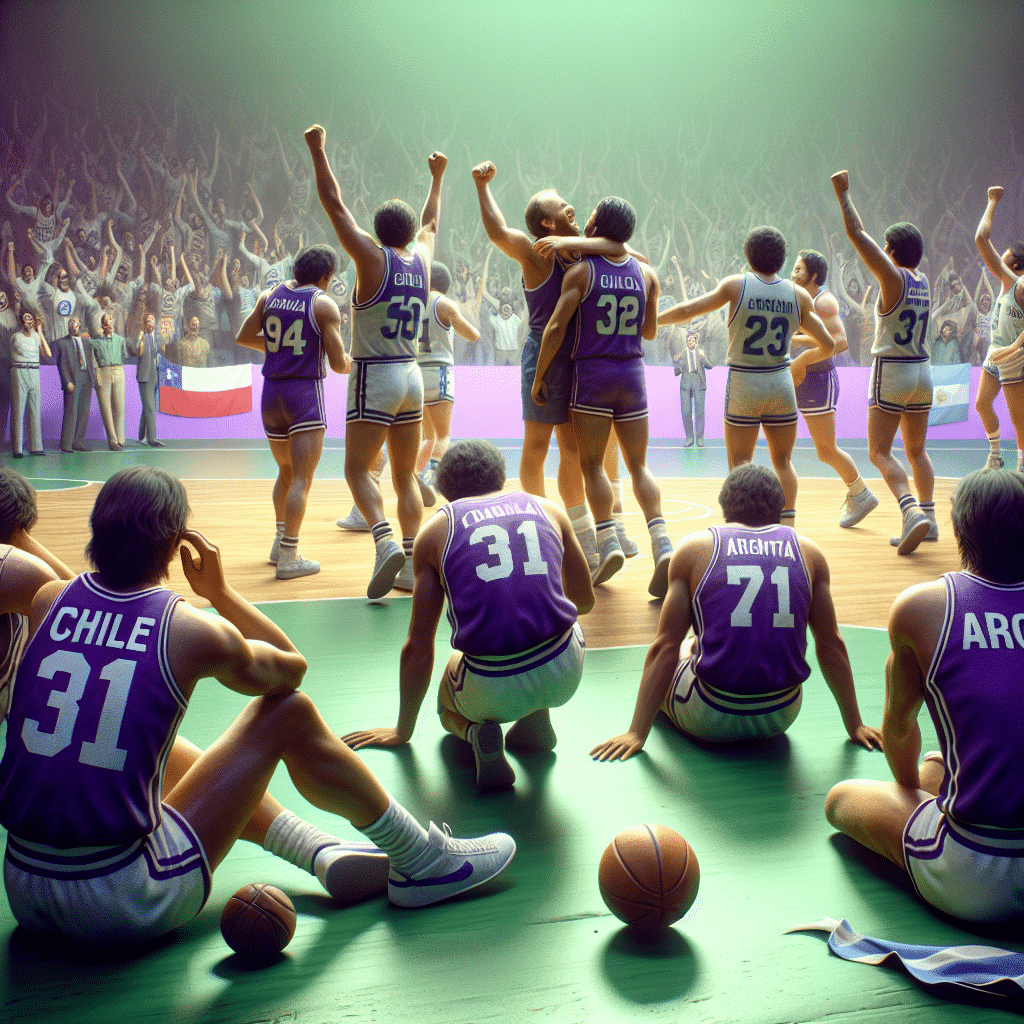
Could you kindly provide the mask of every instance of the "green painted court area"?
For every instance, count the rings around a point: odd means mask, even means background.
[[[806,687],[802,712],[787,737],[739,751],[697,747],[659,720],[643,754],[625,764],[597,764],[587,756],[592,746],[628,726],[645,650],[627,648],[588,652],[582,688],[568,705],[552,713],[560,741],[555,754],[512,760],[518,776],[515,792],[479,797],[467,748],[443,732],[428,695],[412,745],[400,751],[368,751],[365,759],[387,788],[422,821],[446,822],[463,837],[500,829],[515,835],[519,851],[504,876],[461,898],[423,911],[398,910],[382,898],[337,910],[314,878],[248,844],[239,844],[216,874],[209,905],[191,925],[129,959],[98,961],[73,950],[40,946],[16,928],[5,901],[0,906],[3,1018],[12,1021],[108,1022],[113,1019],[198,1022],[501,1021],[982,1021],[1006,1019],[1012,1011],[994,1003],[970,1006],[938,999],[897,970],[847,963],[830,955],[822,934],[783,935],[789,926],[827,916],[846,919],[863,934],[926,944],[985,943],[1021,950],[1020,936],[970,934],[924,908],[891,868],[833,834],[822,813],[824,797],[833,782],[850,776],[890,779],[884,756],[848,744],[836,706],[816,668]],[[264,608],[292,637],[311,662],[305,686],[335,731],[393,723],[396,714],[399,651],[408,626],[409,600],[393,600],[386,608],[355,601],[271,604]],[[668,825],[689,839],[701,862],[701,889],[693,909],[657,945],[638,945],[607,910],[597,888],[597,863],[606,844],[623,827],[646,822]],[[246,970],[220,938],[219,910],[237,887],[259,881],[275,884],[291,895],[299,914],[297,933],[279,962],[262,970]],[[887,636],[883,631],[845,628],[865,721],[880,721]],[[208,680],[197,689],[181,733],[203,745],[218,735],[241,708],[243,699]],[[302,802],[282,769],[271,787],[280,800],[318,824],[351,838],[351,828]],[[921,715],[926,750],[937,746],[927,716]],[[442,625],[436,672],[447,655],[447,634]]]

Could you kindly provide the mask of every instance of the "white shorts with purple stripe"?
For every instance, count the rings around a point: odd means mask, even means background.
[[[980,922],[1011,920],[1024,915],[1024,833],[967,827],[952,821],[939,809],[937,797],[919,804],[904,829],[903,845],[907,868],[916,890],[923,900],[942,911],[964,920]]]
[[[662,709],[676,727],[685,733],[710,743],[731,743],[772,737],[784,733],[797,717],[802,701],[802,685],[776,693],[760,695],[729,693],[710,686],[695,676],[692,656],[681,658]]]
[[[388,426],[422,421],[423,381],[419,366],[412,360],[379,360],[357,359],[352,362],[348,383],[346,421],[369,421]]]
[[[583,670],[585,646],[582,628],[576,622],[567,632],[523,654],[497,658],[461,657],[454,672],[446,671],[441,684],[452,707],[470,722],[493,720],[501,723],[514,722],[538,710],[565,705],[578,688]]]
[[[151,940],[191,920],[199,913],[209,896],[211,875],[205,852],[186,819],[164,803],[161,824],[153,833],[127,846],[62,849],[31,843],[9,835],[4,866],[4,879],[10,906],[18,922],[30,932],[62,936],[92,946],[126,945]]]
[[[876,356],[872,364],[868,405],[878,407],[889,413],[897,414],[926,412],[930,410],[933,399],[933,388],[930,363],[927,359],[923,360],[896,359]]]
[[[453,403],[455,399],[454,388],[453,366],[447,364],[428,364],[420,366],[423,382],[423,405],[436,405],[446,402]]]
[[[724,421],[731,425],[741,427],[757,426],[761,424],[774,425],[796,424],[798,419],[796,395],[791,371],[788,364],[762,369],[730,367],[727,378]]]

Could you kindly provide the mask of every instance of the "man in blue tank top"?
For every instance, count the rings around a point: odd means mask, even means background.
[[[343,349],[338,308],[325,291],[337,268],[337,254],[327,245],[314,245],[296,254],[292,269],[293,279],[261,294],[238,334],[236,343],[266,353],[262,369],[264,380],[261,403],[263,425],[279,472],[273,490],[276,531],[269,558],[278,579],[290,579],[318,573],[320,563],[299,556],[298,537],[314,475],[321,456],[326,427],[323,381],[328,367],[340,374],[348,373],[351,361]]]
[[[441,461],[436,476],[438,489],[450,501],[423,528],[416,540],[413,558],[415,578],[409,634],[402,651],[400,684],[401,696],[397,727],[357,731],[343,738],[355,749],[367,746],[395,747],[408,743],[431,680],[437,624],[446,601],[454,651],[440,682],[439,710],[445,730],[471,744],[476,764],[477,785],[481,791],[512,786],[516,775],[505,758],[501,723],[514,722],[507,738],[510,749],[553,749],[555,740],[548,709],[565,704],[577,689],[583,668],[584,643],[577,616],[591,610],[594,599],[587,563],[565,513],[551,501],[522,491],[505,492],[505,459],[490,441],[455,441]]]
[[[925,250],[920,231],[910,223],[897,223],[886,229],[883,248],[867,233],[849,195],[849,173],[844,170],[831,176],[842,213],[846,235],[879,284],[879,298],[875,310],[876,331],[872,349],[873,359],[867,422],[868,455],[899,504],[902,516],[902,534],[889,540],[899,555],[910,554],[923,540],[938,540],[934,501],[934,471],[925,446],[932,398],[932,383],[926,340],[931,298],[927,278],[916,271]],[[899,428],[911,467],[918,498],[914,499],[905,470],[892,453],[892,443]]]
[[[846,647],[839,633],[829,587],[829,566],[817,545],[779,522],[786,497],[776,476],[768,468],[746,462],[729,473],[718,496],[727,525],[695,532],[682,539],[670,563],[668,591],[656,636],[646,658],[630,730],[595,747],[590,755],[599,760],[625,760],[641,750],[660,709],[681,732],[715,744],[765,738],[785,732],[796,718],[802,700],[802,686],[811,671],[806,660],[807,628],[813,633],[819,667],[838,705],[849,739],[869,749],[881,747],[881,732],[862,723]],[[696,636],[687,638],[692,624]]]
[[[825,813],[831,825],[908,872],[919,895],[937,909],[964,920],[980,922],[1024,918],[1024,777],[1021,770],[1024,730],[1024,507],[1024,475],[978,470],[961,479],[953,498],[950,518],[964,570],[905,590],[891,607],[889,630],[892,650],[886,665],[886,694],[882,733],[885,753],[895,781],[849,780],[835,785],[826,798]],[[921,755],[921,734],[916,720],[925,702],[942,750]]]
[[[11,550],[0,573],[0,612],[30,612],[29,637],[13,688],[0,779],[0,823],[8,830],[4,880],[11,909],[21,925],[36,934],[64,936],[91,946],[130,945],[160,936],[197,915],[210,894],[210,875],[241,837],[309,871],[337,898],[349,902],[386,891],[397,906],[424,906],[481,883],[504,869],[516,850],[511,838],[499,833],[468,844],[435,827],[425,830],[383,790],[363,762],[329,729],[310,699],[298,690],[308,666],[284,632],[226,584],[217,547],[188,527],[189,505],[182,483],[162,470],[134,466],[113,475],[99,492],[90,520],[92,538],[86,552],[97,569],[71,580],[43,583],[28,608],[25,601],[24,554]],[[176,734],[197,683],[208,676],[253,699],[230,728],[205,753]],[[286,763],[299,790],[323,810],[346,817],[370,842],[345,843],[285,810],[265,789],[281,762]],[[179,550],[186,581],[218,614],[204,615],[162,585]]]
[[[325,129],[315,124],[304,133],[315,170],[318,195],[344,249],[356,265],[356,282],[353,294],[352,371],[349,378],[345,446],[345,474],[355,502],[370,528],[375,545],[375,564],[366,595],[373,601],[388,594],[410,555],[422,519],[423,503],[415,473],[421,438],[423,380],[416,360],[421,324],[427,313],[429,278],[439,217],[441,185],[448,158],[436,151],[428,158],[431,186],[417,225],[414,210],[399,199],[384,203],[373,213],[376,239],[360,227],[343,201],[325,150]],[[398,503],[402,542],[399,546],[386,518],[379,484],[372,472],[386,441]]]

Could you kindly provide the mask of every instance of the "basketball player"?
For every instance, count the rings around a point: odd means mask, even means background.
[[[778,277],[786,256],[786,241],[777,229],[763,225],[750,231],[743,245],[749,271],[723,278],[712,291],[669,308],[658,315],[658,325],[686,322],[728,304],[728,371],[724,421],[724,437],[730,470],[753,459],[759,431],[762,426],[770,458],[785,494],[786,503],[782,515],[783,524],[794,525],[798,481],[791,459],[797,433],[795,382],[801,380],[808,365],[831,357],[835,343],[814,309],[811,297],[803,287]],[[810,347],[791,360],[789,343],[798,326],[803,326]]]
[[[1016,435],[1018,448],[1017,472],[1024,471],[1024,353],[1011,354],[996,360],[997,350],[1007,348],[1013,344],[1024,329],[1024,242],[1017,241],[1000,257],[991,240],[992,223],[995,209],[1003,194],[1001,185],[988,188],[988,204],[976,231],[976,245],[987,267],[1000,282],[1001,289],[995,304],[991,341],[986,354],[975,400],[975,406],[982,420],[990,446],[987,468],[1002,469],[1003,460],[1000,454],[1000,424],[993,407],[994,399],[1002,388]]]
[[[543,407],[548,399],[547,369],[566,347],[572,361],[572,392],[570,407],[587,497],[595,519],[599,561],[592,578],[595,585],[603,583],[622,567],[625,556],[616,533],[612,513],[614,493],[603,463],[613,425],[651,537],[654,571],[647,591],[656,598],[665,597],[672,546],[662,514],[660,488],[645,464],[649,433],[642,339],[655,338],[659,288],[655,271],[629,254],[613,260],[605,256],[588,256],[564,272],[559,298],[544,330],[532,387],[532,400]],[[586,236],[607,238],[625,247],[635,228],[635,211],[625,200],[609,196],[598,203],[585,228]],[[575,325],[569,345],[563,345],[572,321]]]
[[[429,315],[424,318],[417,359],[423,377],[424,389],[424,436],[417,461],[417,476],[424,504],[429,507],[435,504],[434,478],[438,464],[449,446],[454,398],[454,333],[475,344],[481,333],[462,316],[458,306],[447,294],[451,284],[451,273],[443,263],[435,262],[431,265],[430,292],[428,299]],[[412,582],[411,564],[402,569],[409,569],[409,590]]]
[[[337,268],[337,254],[327,245],[313,245],[297,253],[292,267],[293,279],[261,294],[235,339],[240,344],[266,353],[262,371],[264,379],[261,407],[264,430],[279,470],[272,493],[277,528],[268,561],[275,566],[277,579],[291,579],[314,574],[321,570],[318,562],[299,556],[298,539],[314,475],[322,453],[326,424],[323,385],[328,363],[333,371],[342,374],[349,372],[350,360],[342,345],[338,307],[324,292]]]
[[[575,437],[569,422],[569,401],[571,366],[568,348],[560,351],[546,371],[547,400],[540,406],[533,398],[532,391],[543,332],[559,298],[565,266],[558,257],[559,247],[551,244],[554,235],[572,239],[575,252],[622,258],[627,248],[608,238],[581,239],[573,207],[552,188],[536,193],[528,202],[524,216],[533,240],[521,231],[509,228],[489,188],[497,172],[494,164],[486,160],[473,169],[483,223],[489,238],[501,252],[520,263],[530,329],[521,355],[521,382],[524,425],[524,439],[520,465],[520,484],[526,492],[545,497],[544,466],[553,429],[559,449],[558,490],[577,536],[593,570],[598,562],[593,516],[587,505]],[[615,529],[622,549],[636,555],[637,545],[626,536],[622,514],[615,517]],[[618,472],[618,453],[608,463]]]
[[[210,875],[241,837],[316,874],[332,894],[348,902],[387,891],[396,905],[423,907],[497,875],[514,855],[514,841],[500,833],[467,844],[432,826],[429,833],[389,797],[359,758],[329,730],[310,699],[298,691],[307,663],[280,629],[226,585],[217,548],[187,526],[188,503],[181,481],[158,469],[134,467],[117,472],[101,489],[92,512],[88,554],[98,571],[42,585],[31,604],[30,638],[13,687],[6,747],[0,767],[0,821],[8,831],[4,878],[11,909],[20,924],[33,933],[64,936],[91,946],[132,944],[157,937],[196,916],[210,893]],[[206,753],[175,736],[197,681],[210,676],[254,700]],[[321,808],[347,818],[374,843],[344,844],[286,811],[265,790],[281,761],[301,793]],[[161,585],[179,549],[186,578],[197,595],[211,602],[218,616],[203,614]],[[0,582],[0,612],[27,608],[19,576],[8,581],[8,569],[23,566],[25,555],[9,553]]]
[[[883,739],[894,782],[851,780],[836,784],[826,798],[826,817],[834,827],[908,872],[920,897],[941,911],[968,921],[1010,920],[1024,916],[1024,795],[1019,758],[1024,745],[1024,606],[1024,479],[1020,474],[976,471],[961,480],[952,499],[951,519],[963,570],[904,591],[892,606],[889,623],[892,650],[887,662]],[[921,736],[917,721],[922,703],[927,703],[942,750],[926,754],[920,766]]]
[[[868,408],[867,433],[870,458],[899,503],[902,514],[902,535],[890,539],[900,556],[911,553],[925,539],[939,539],[933,498],[934,471],[925,447],[933,391],[927,341],[927,323],[930,310],[930,293],[927,278],[916,270],[923,254],[923,239],[915,225],[897,222],[885,231],[884,247],[880,247],[865,230],[849,195],[849,174],[844,169],[831,177],[842,212],[846,233],[865,264],[878,280],[879,296],[875,311],[875,334],[871,351],[873,360]],[[905,470],[892,455],[892,445],[897,429],[901,432],[905,450],[912,469],[919,500],[912,495]]]
[[[356,265],[356,284],[353,296],[352,371],[349,378],[344,473],[356,504],[370,527],[376,549],[375,567],[366,594],[372,600],[387,595],[410,554],[421,521],[423,505],[415,472],[421,437],[423,382],[416,360],[422,320],[426,317],[429,277],[440,210],[440,194],[447,158],[436,151],[429,158],[431,185],[417,232],[415,212],[405,203],[396,199],[380,205],[374,213],[374,228],[380,243],[358,225],[344,202],[324,148],[326,133],[321,125],[313,125],[304,133],[313,160],[319,197],[343,247]],[[379,484],[371,472],[386,440],[396,494],[403,544],[397,544],[385,516]]]
[[[343,738],[355,749],[368,746],[395,747],[409,742],[431,679],[437,624],[447,598],[454,653],[440,681],[439,711],[444,729],[471,744],[476,764],[476,780],[479,791],[511,787],[516,777],[505,757],[501,723],[515,722],[507,737],[510,749],[553,749],[556,740],[548,709],[566,703],[578,687],[583,667],[584,638],[576,616],[590,611],[594,598],[588,566],[565,513],[555,503],[523,491],[503,492],[506,462],[490,441],[454,441],[438,467],[437,486],[449,503],[430,519],[417,538],[413,556],[415,583],[409,633],[402,652],[400,684],[401,697],[397,727],[356,731]]]
[[[824,360],[806,365],[804,379],[796,382],[797,406],[803,416],[821,462],[832,467],[849,489],[839,524],[843,528],[851,528],[864,519],[880,502],[866,486],[852,458],[836,444],[836,412],[839,394],[839,381],[833,357]],[[845,330],[839,314],[838,302],[824,287],[828,272],[828,263],[822,253],[807,248],[799,253],[790,278],[811,296],[813,307],[835,342],[835,355],[848,349]],[[807,341],[806,331],[799,327],[792,338],[792,347],[803,347]]]
[[[802,702],[802,685],[811,672],[806,660],[807,628],[813,633],[819,667],[839,707],[850,740],[869,749],[881,748],[881,732],[861,721],[847,650],[839,633],[831,595],[829,566],[817,545],[779,522],[786,501],[780,482],[768,468],[746,462],[729,472],[719,496],[726,524],[689,534],[680,543],[669,570],[669,592],[662,611],[657,635],[647,654],[630,730],[595,747],[590,755],[599,761],[628,759],[641,750],[660,709],[682,733],[710,743],[731,743],[774,736],[785,732],[796,718]],[[688,639],[691,623],[697,635]]]

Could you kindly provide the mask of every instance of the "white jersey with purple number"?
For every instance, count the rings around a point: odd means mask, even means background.
[[[524,492],[510,492],[481,497],[459,499],[441,509],[448,519],[448,534],[441,561],[441,582],[447,596],[447,614],[452,627],[451,647],[468,655],[480,657],[510,655],[524,653],[567,631],[577,619],[576,608],[563,592],[561,574],[564,549],[560,532],[532,496]]]
[[[160,824],[162,780],[166,761],[187,702],[175,683],[168,660],[167,639],[172,612],[180,597],[161,587],[124,594],[106,590],[91,573],[73,579],[56,599],[25,650],[11,695],[6,748],[0,767],[0,824],[21,840],[62,848],[124,845],[142,839]]]
[[[717,689],[731,693],[761,695],[783,691],[801,684],[811,672],[806,660],[806,631],[811,599],[810,580],[795,531],[790,526],[774,525],[755,528],[731,524],[709,528],[715,541],[710,562],[691,600],[698,647],[695,669],[697,677]]]
[[[423,320],[417,359],[420,366],[432,366],[441,365],[452,366],[454,362],[454,326],[445,327],[440,321],[437,314],[437,305],[442,293],[432,291],[429,303],[430,315]]]
[[[729,341],[726,361],[729,366],[747,370],[773,370],[789,363],[791,339],[800,323],[800,310],[793,282],[779,278],[768,283],[756,274],[748,272],[743,275],[740,296],[733,314],[728,323]]]
[[[927,360],[929,356],[927,341],[927,326],[930,309],[930,292],[927,278],[922,274],[903,268],[898,268],[904,281],[900,298],[890,311],[883,313],[877,304],[875,308],[875,335],[871,350],[872,356],[917,361]]]
[[[1024,583],[1003,586],[965,572],[945,573],[946,607],[942,631],[925,682],[925,699],[934,722],[947,771],[939,792],[939,807],[952,820],[993,830],[991,838],[998,839],[998,830],[1024,831],[1024,775],[1020,769],[1024,742]]]
[[[377,292],[367,301],[352,303],[353,317],[352,358],[361,359],[410,361],[417,357],[422,322],[426,316],[429,277],[424,259],[419,253],[406,253],[387,247],[381,247],[386,259],[386,271]]]

